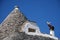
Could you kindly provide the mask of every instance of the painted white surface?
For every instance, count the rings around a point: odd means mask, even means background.
[[[24,29],[23,27],[23,32],[32,34],[36,34],[40,33],[40,29],[39,28],[36,24],[32,22],[28,22],[27,24],[26,22]],[[36,32],[28,32],[28,28],[31,28],[36,30]]]
[[[52,38],[56,40],[58,40],[58,38],[54,36],[48,35],[50,34],[45,34],[41,33],[39,28],[36,24],[32,22],[33,23],[29,22],[27,24],[26,22],[24,29],[23,27],[23,32],[27,33],[26,34],[35,36],[36,35],[46,37]],[[28,32],[28,28],[31,28],[36,29],[36,32]],[[51,34],[54,35],[54,31],[51,31]]]
[[[15,9],[16,10],[18,10],[17,6]]]
[[[54,31],[52,30],[50,30],[50,35],[54,36]]]
[[[53,36],[47,35],[49,34],[38,33],[34,34],[36,33],[26,33],[26,34],[35,36],[35,35],[39,36],[48,37],[53,39],[58,40],[58,38]]]

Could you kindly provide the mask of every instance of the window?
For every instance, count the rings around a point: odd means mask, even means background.
[[[35,32],[37,30],[30,28],[28,28],[28,32]]]

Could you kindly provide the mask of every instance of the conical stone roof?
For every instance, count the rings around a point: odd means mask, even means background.
[[[2,23],[2,25],[8,26],[10,22],[11,26],[13,24],[17,24],[15,26],[19,24],[20,26],[26,19],[26,18],[22,13],[22,11],[21,13],[17,7],[15,7],[15,8],[7,17]],[[5,25],[6,24],[8,25]]]
[[[6,18],[1,24],[0,30],[0,34],[1,36],[1,34],[6,36],[2,36],[2,38],[3,38],[11,33],[15,31],[20,30],[21,25],[28,19],[21,13],[23,12],[19,12],[21,11],[16,7],[15,8]],[[0,38],[1,38],[1,37],[0,37]]]
[[[22,26],[20,25],[23,25],[24,22],[28,21],[25,16],[21,13],[17,7],[15,7],[15,8],[7,17],[1,24],[0,27],[0,40],[56,40],[49,37],[37,36],[38,35],[32,36],[34,35],[28,35],[23,32],[19,32],[19,31]]]

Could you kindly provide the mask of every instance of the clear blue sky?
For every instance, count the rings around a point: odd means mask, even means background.
[[[49,29],[46,23],[46,21],[50,21],[52,24],[53,25],[55,26],[55,35],[60,38],[60,0],[0,0],[0,23],[4,20],[9,13],[13,10],[15,5],[18,5],[20,10],[22,11],[20,12],[24,12],[23,13],[29,20],[36,21],[36,22],[40,29],[42,33],[46,33],[49,34]]]

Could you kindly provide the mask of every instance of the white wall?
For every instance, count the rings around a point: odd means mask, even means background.
[[[50,35],[53,36],[54,36],[54,30],[50,30]]]
[[[27,33],[26,34],[35,36],[35,35],[47,37],[54,38],[52,39],[58,40],[58,38],[53,36],[48,35],[50,34],[45,34],[41,33],[39,28],[36,24],[29,22],[28,22],[24,25],[26,27],[23,28],[23,32]],[[36,29],[36,32],[28,32],[28,28],[31,28]]]
[[[36,24],[29,22],[27,24],[26,22],[24,29],[23,27],[23,32],[31,34],[35,34],[35,35],[40,33],[40,29],[39,28]],[[28,32],[28,28],[31,28],[36,30],[36,32]]]

